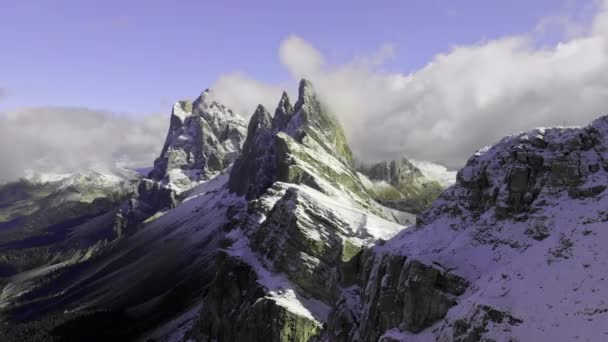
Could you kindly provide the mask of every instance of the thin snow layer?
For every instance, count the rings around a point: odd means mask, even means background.
[[[296,189],[303,195],[310,199],[309,202],[317,204],[322,206],[329,210],[349,226],[352,231],[349,233],[357,237],[372,239],[369,241],[374,241],[380,239],[390,239],[406,227],[377,216],[357,207],[350,201],[339,198],[331,197],[305,185],[285,184],[286,186]],[[299,218],[304,218],[306,214],[302,209],[298,213]]]
[[[122,183],[140,178],[140,175],[136,171],[118,168],[107,172],[101,172],[93,170],[80,173],[64,173],[60,174],[56,173],[45,173],[35,172],[31,170],[26,170],[24,178],[29,181],[37,184],[60,183],[61,188],[66,188],[73,185],[84,185],[93,186],[101,188],[110,188],[118,186]]]
[[[258,283],[263,286],[268,290],[266,297],[273,300],[279,305],[287,309],[293,313],[309,319],[321,325],[327,320],[330,311],[330,307],[322,302],[313,298],[305,298],[298,294],[297,286],[290,281],[284,274],[272,272],[270,264],[267,260],[252,251],[249,245],[249,240],[245,235],[243,231],[239,229],[235,229],[227,234],[227,238],[234,242],[227,250],[228,254],[239,259],[252,267],[258,276]]]
[[[524,233],[535,222],[498,222],[490,228],[499,232],[504,241],[522,246],[515,249],[507,245],[486,245],[474,239],[474,234],[484,228],[482,223],[465,231],[459,231],[448,228],[448,222],[442,220],[417,231],[409,230],[380,248],[389,253],[401,253],[430,264],[437,264],[472,281],[469,291],[460,299],[461,303],[450,311],[447,318],[455,320],[464,316],[479,304],[489,305],[523,320],[522,324],[511,327],[511,331],[490,330],[497,341],[505,340],[505,335],[515,337],[522,341],[597,341],[608,337],[608,248],[608,215],[606,208],[607,196],[595,199],[570,201],[562,197],[562,204],[558,203],[541,214],[551,218],[547,223],[552,235],[542,241],[535,241]],[[408,335],[406,341],[423,341],[432,340],[428,331],[420,335]]]
[[[496,327],[488,326],[488,332],[483,335],[498,341],[506,341],[513,337],[519,341],[597,341],[608,340],[608,239],[608,190],[588,198],[572,198],[563,186],[560,190],[543,190],[540,196],[542,203],[524,220],[509,219],[497,220],[493,207],[477,218],[468,217],[466,211],[458,216],[443,214],[418,229],[405,230],[383,246],[376,247],[376,252],[401,254],[446,269],[471,281],[468,291],[458,299],[459,304],[450,310],[444,322],[440,322],[419,334],[402,333],[397,330],[387,331],[386,336],[405,341],[433,341],[437,338],[436,331],[446,327],[444,323],[467,317],[480,305],[488,305],[523,321],[519,324]],[[539,129],[503,139],[499,144],[475,155],[472,165],[477,165],[480,159],[499,162],[497,156],[510,152],[504,147],[529,139],[544,139],[549,145],[562,143],[578,136],[580,130],[572,128]],[[608,185],[608,174],[600,171],[587,176],[585,186]],[[467,166],[461,171],[461,179],[469,180],[476,168]],[[548,232],[547,238],[534,239],[531,233],[540,227]],[[607,134],[605,122],[598,121],[592,125]],[[583,161],[588,162],[595,154],[582,151]],[[460,184],[450,190],[457,193]],[[444,199],[439,199],[435,205],[439,206]],[[545,155],[549,159],[551,153],[548,149]],[[501,166],[492,166],[497,171]]]
[[[454,184],[456,180],[457,171],[449,170],[445,167],[441,165],[425,161],[410,160],[411,163],[419,169],[423,173],[425,177],[431,181],[436,181],[444,187],[448,187]]]
[[[372,243],[380,239],[388,239],[394,236],[405,227],[376,216],[356,207],[351,200],[345,200],[341,197],[335,198],[329,196],[307,186],[276,182],[273,188],[273,193],[263,196],[259,199],[265,208],[272,208],[288,190],[298,192],[297,203],[293,203],[299,221],[310,219],[305,209],[317,208],[316,215],[322,215],[326,212],[330,212],[334,215],[333,220],[337,219],[350,229],[342,232],[345,237],[350,237],[352,242],[362,245]],[[309,319],[320,325],[328,319],[330,307],[319,300],[302,296],[297,286],[288,279],[286,275],[273,272],[271,262],[253,251],[249,245],[249,240],[246,233],[239,229],[235,229],[227,234],[227,238],[233,241],[232,245],[226,250],[228,254],[241,260],[253,268],[258,276],[258,283],[266,288],[268,292],[266,296],[293,313]],[[322,239],[318,232],[310,230],[307,235],[313,239]],[[259,224],[263,223],[266,217],[262,215],[257,220]]]

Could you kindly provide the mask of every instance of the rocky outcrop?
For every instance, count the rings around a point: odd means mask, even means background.
[[[377,253],[372,250],[366,250],[356,256],[358,268],[349,271],[359,279],[353,284],[347,278],[343,278],[341,295],[330,316],[327,335],[330,341],[378,341],[386,331],[395,328],[416,333],[442,319],[451,307],[457,304],[455,298],[464,293],[468,285],[467,280],[434,266],[430,266],[402,255],[382,252]]]
[[[147,179],[142,179],[139,183],[136,193],[128,200],[121,205],[114,217],[114,221],[113,228],[119,238],[129,232],[133,228],[160,210],[166,209],[167,210],[174,208],[178,203],[175,191],[157,182]]]
[[[302,79],[299,85],[298,99],[294,107],[294,113],[293,117],[289,122],[285,130],[291,136],[297,141],[302,142],[306,136],[309,136],[322,146],[328,153],[333,155],[347,164],[352,165],[352,153],[346,139],[343,129],[335,116],[331,114],[324,104],[320,102],[312,84],[308,80]]]
[[[286,92],[282,92],[281,98],[277,107],[274,114],[272,121],[272,127],[274,131],[279,131],[284,129],[287,125],[294,113],[294,109],[290,101],[288,94]]]
[[[148,176],[152,179],[173,185],[177,188],[188,188],[192,182],[207,179],[222,170],[235,161],[241,150],[241,146],[245,136],[245,123],[236,113],[214,100],[212,92],[208,89],[199,96],[193,103],[189,101],[180,101],[175,104],[172,112],[169,130],[160,156],[155,160],[153,169]]]
[[[258,281],[258,275],[249,265],[227,255],[222,255],[219,260],[219,271],[213,281],[215,285],[211,285],[211,291],[206,297],[205,305],[201,313],[202,318],[193,329],[193,335],[199,341],[257,341],[261,342],[310,341],[320,334],[321,328],[320,323],[306,316],[295,312],[271,297],[267,296],[267,290]]]
[[[484,336],[488,331],[500,329],[504,331],[508,331],[523,323],[523,321],[505,312],[500,311],[486,305],[478,305],[468,314],[463,318],[454,321],[451,334],[442,334],[438,340],[447,342],[448,341],[462,342],[475,341],[488,341],[489,339]]]
[[[538,200],[542,195],[556,193],[566,188],[571,198],[594,197],[603,192],[606,186],[603,182],[603,171],[608,169],[604,142],[606,116],[583,128],[559,128],[539,129],[505,138],[493,147],[484,149],[474,155],[458,174],[459,187],[445,194],[443,204],[426,215],[435,215],[437,210],[448,210],[456,213],[464,209],[480,214],[492,208],[499,219],[517,216],[523,217],[535,211],[537,206],[543,207],[544,202]]]

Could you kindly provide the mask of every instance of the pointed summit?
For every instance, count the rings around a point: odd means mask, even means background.
[[[290,102],[289,95],[285,92],[283,92],[280,100],[275,112],[272,123],[273,130],[280,130],[284,129],[294,113],[294,109]]]
[[[319,107],[319,104],[317,99],[315,90],[311,82],[304,78],[300,80],[298,94],[298,99],[296,103],[294,108],[295,112],[296,112],[303,108],[305,105]]]
[[[352,165],[352,154],[347,142],[344,132],[338,120],[319,100],[315,90],[311,82],[305,79],[301,79],[299,86],[298,100],[295,104],[293,118],[289,123],[286,132],[297,140],[301,142],[304,137],[308,136],[314,139],[330,153],[334,154],[347,163]]]
[[[194,102],[193,105],[194,108],[200,110],[198,111],[202,111],[207,108],[212,106],[215,102],[214,99],[214,95],[211,89],[209,88],[208,88],[204,90]]]
[[[250,120],[248,127],[248,131],[241,155],[235,162],[230,174],[229,183],[230,190],[240,195],[244,195],[249,199],[257,197],[263,193],[275,180],[276,168],[273,158],[273,140],[272,117],[262,105],[258,105]]]
[[[241,146],[245,136],[245,124],[243,120],[223,105],[213,99],[213,92],[208,88],[193,102],[187,100],[179,101],[173,105],[170,125],[164,145],[160,155],[154,162],[154,168],[148,176],[153,179],[181,189],[185,189],[191,186],[194,182],[205,179],[222,170],[236,159],[241,150]]]
[[[256,109],[250,120],[248,127],[247,136],[247,141],[249,141],[250,137],[254,137],[258,129],[268,129],[272,127],[272,118],[268,111],[267,111],[263,105],[259,104]]]

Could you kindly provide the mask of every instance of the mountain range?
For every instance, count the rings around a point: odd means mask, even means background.
[[[248,122],[215,99],[212,89],[204,91],[195,101],[180,101],[174,105],[163,149],[146,175],[128,170],[61,175],[37,175],[0,186],[0,340],[5,341],[442,341],[601,341],[608,337],[607,243],[608,115],[584,127],[535,129],[507,137],[475,153],[457,173],[435,164],[405,158],[369,164],[356,163],[339,120],[318,97],[311,82],[302,80],[294,103],[284,92],[272,114],[260,104]]]

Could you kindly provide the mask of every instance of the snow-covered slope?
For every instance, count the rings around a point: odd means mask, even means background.
[[[457,171],[449,170],[444,166],[432,162],[415,160],[411,159],[410,162],[422,172],[422,173],[428,180],[437,182],[446,188],[454,184],[456,180]]]
[[[602,117],[586,127],[539,129],[509,137],[473,156],[458,174],[458,182],[444,193],[423,216],[422,222],[415,228],[405,230],[382,246],[375,247],[364,259],[371,269],[363,269],[364,279],[360,281],[356,299],[358,321],[376,320],[377,325],[353,325],[348,339],[374,341],[384,335],[385,341],[465,341],[476,340],[509,341],[602,341],[608,333],[607,291],[604,285],[608,276],[606,214],[608,173],[608,117]],[[437,294],[427,293],[427,301],[401,295],[421,290],[420,283],[406,281],[413,265],[419,263],[436,270],[436,276],[457,278],[462,290],[448,292],[450,282],[434,280],[428,283],[450,300],[437,307]],[[399,260],[394,273],[378,271],[395,259]],[[392,297],[397,307],[388,308],[382,302]],[[391,294],[389,284],[394,284],[399,290]],[[396,311],[400,313],[396,316],[387,316]],[[381,279],[384,285],[374,286]],[[445,318],[432,312],[446,314]]]

